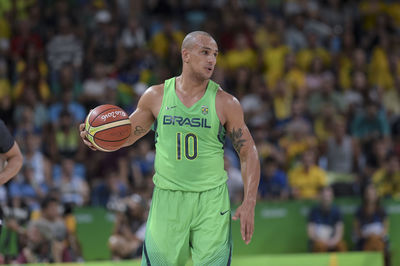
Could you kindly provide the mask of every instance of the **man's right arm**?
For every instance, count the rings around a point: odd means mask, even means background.
[[[131,122],[131,134],[124,145],[125,146],[130,146],[143,136],[147,134],[150,130],[153,123],[154,123],[155,119],[158,114],[161,105],[162,99],[162,85],[158,85],[149,88],[141,97],[138,103],[137,109],[131,114],[129,118]]]
[[[129,146],[148,133],[157,116],[162,102],[163,92],[163,84],[161,84],[148,88],[139,100],[138,105],[136,109],[129,117],[131,124],[131,134],[124,145],[124,147]],[[85,138],[87,133],[84,129],[84,124],[81,124],[80,127],[81,132],[81,136],[85,144],[91,148],[91,149],[96,150],[94,146]]]

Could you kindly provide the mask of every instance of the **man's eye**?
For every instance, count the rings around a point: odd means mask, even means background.
[[[208,54],[208,51],[204,51],[201,53],[205,54]]]

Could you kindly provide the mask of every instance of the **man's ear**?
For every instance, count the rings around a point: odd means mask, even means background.
[[[182,59],[183,63],[188,63],[190,58],[190,54],[188,50],[186,49],[182,49]]]

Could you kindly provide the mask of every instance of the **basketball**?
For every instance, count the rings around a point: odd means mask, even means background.
[[[128,114],[118,106],[106,104],[97,107],[90,111],[85,120],[85,129],[88,133],[87,137],[90,142],[99,150],[107,152],[111,152],[117,150],[122,147],[131,133],[131,125]]]

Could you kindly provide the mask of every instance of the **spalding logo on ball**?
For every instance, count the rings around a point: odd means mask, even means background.
[[[122,147],[131,133],[131,124],[127,113],[119,107],[111,104],[105,104],[97,107],[90,111],[85,121],[85,129],[88,133],[87,137],[90,142],[99,150],[107,152],[111,152],[117,150]]]

